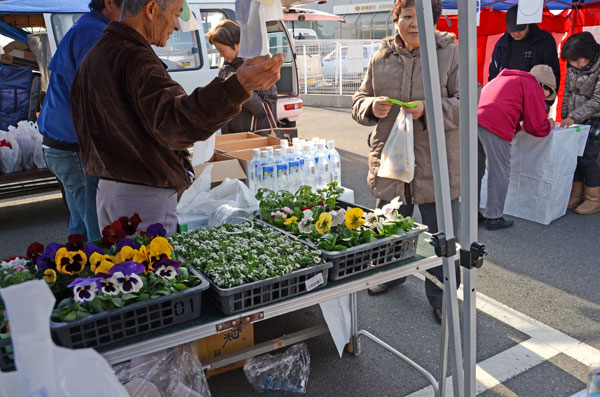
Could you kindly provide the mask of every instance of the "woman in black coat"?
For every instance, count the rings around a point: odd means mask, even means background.
[[[277,117],[276,109],[277,107],[277,87],[274,85],[266,90],[260,90],[254,91],[251,98],[243,104],[241,112],[235,117],[225,126],[221,128],[222,134],[253,131],[263,129],[267,129],[271,127],[267,113],[272,113],[273,117],[271,120],[276,123]],[[220,55],[224,60],[223,64],[220,68],[218,76],[221,78],[226,78],[237,70],[243,64],[244,59],[238,57],[240,37],[240,28],[238,24],[233,21],[227,19],[222,21],[207,33],[208,41],[215,46]]]

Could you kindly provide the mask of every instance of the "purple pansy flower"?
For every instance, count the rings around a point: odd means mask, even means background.
[[[100,278],[78,278],[70,283],[67,287],[73,287],[74,301],[84,303],[92,301],[101,287]]]
[[[104,255],[105,254],[103,250],[94,244],[93,243],[89,243],[84,247],[83,252],[86,254],[87,258],[90,258],[93,253],[96,252],[102,255]]]
[[[170,280],[176,277],[178,273],[178,269],[180,265],[179,262],[172,260],[167,257],[163,257],[159,262],[157,262],[154,266],[156,274],[162,278]]]
[[[120,293],[120,290],[118,286],[114,282],[109,279],[105,279],[101,280],[101,286],[102,292],[103,292],[109,295],[116,295]]]
[[[51,243],[47,245],[47,246],[43,254],[37,257],[36,264],[39,269],[43,271],[47,269],[50,265],[50,264],[54,262],[55,256],[57,251],[64,246],[58,243]]]
[[[142,288],[143,284],[141,278],[137,275],[145,272],[145,268],[143,264],[131,261],[126,261],[112,267],[109,271],[111,277],[107,280],[116,285],[117,285],[122,292],[125,293],[137,292]]]
[[[154,223],[156,224],[149,225],[146,231],[146,234],[150,237],[154,237],[159,236],[163,237],[166,235],[166,231],[163,226],[163,225],[159,223]]]
[[[131,239],[126,237],[123,238],[117,242],[117,252],[119,252],[124,246],[128,246],[136,250],[140,248],[140,247],[141,246]]]

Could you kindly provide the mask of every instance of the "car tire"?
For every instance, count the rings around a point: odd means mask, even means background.
[[[284,120],[280,120],[279,123],[282,128],[296,128],[296,121],[290,121],[286,119],[282,119]]]

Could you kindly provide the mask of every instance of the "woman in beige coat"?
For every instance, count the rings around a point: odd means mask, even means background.
[[[384,39],[380,48],[371,58],[366,75],[359,90],[353,96],[352,116],[359,124],[375,126],[370,138],[369,171],[367,182],[380,207],[399,195],[404,204],[400,209],[404,216],[412,216],[415,204],[419,206],[422,222],[428,226],[431,233],[438,232],[429,136],[424,107],[424,90],[416,12],[414,0],[398,0],[392,12],[398,34]],[[458,199],[460,190],[459,95],[458,49],[454,34],[435,32],[444,121],[454,229],[456,234],[458,219]],[[386,102],[387,97],[419,104],[414,108],[404,108],[405,112],[413,114],[415,173],[413,181],[407,184],[401,181],[377,176],[382,150],[400,111],[400,106]],[[425,285],[428,299],[433,308],[436,321],[441,322],[442,291],[427,279]],[[432,0],[435,25],[441,14],[442,6],[440,0]],[[392,284],[388,283],[370,289],[369,293],[373,295],[387,291]],[[442,266],[429,271],[440,280],[444,279]],[[461,276],[458,266],[456,275]]]

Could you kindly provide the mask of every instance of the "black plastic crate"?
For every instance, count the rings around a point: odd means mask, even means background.
[[[201,283],[192,288],[157,298],[136,303],[105,312],[92,315],[79,320],[67,323],[61,323],[51,322],[51,330],[54,340],[58,345],[71,348],[95,348],[108,345],[122,340],[198,318],[201,313],[202,294],[209,286],[208,281],[201,276]]]
[[[320,250],[323,257],[327,261],[332,263],[332,267],[329,270],[329,280],[334,281],[342,279],[370,270],[374,268],[391,264],[415,256],[418,242],[420,234],[428,230],[427,226],[415,223],[415,228],[401,235],[388,237],[353,247],[348,248],[343,251],[328,251],[320,248],[310,241],[302,239],[302,236],[296,236],[267,222],[261,221],[267,225],[304,243],[314,249]],[[338,201],[338,205],[345,209],[351,207],[360,208],[367,212],[372,212],[373,210],[357,205],[347,203],[343,201]]]
[[[7,372],[14,371],[15,369],[14,359],[11,341],[10,337],[5,339],[0,339],[0,370],[3,372]]]
[[[331,262],[318,265],[294,271],[282,276],[270,278],[230,288],[220,288],[209,279],[211,286],[208,292],[209,301],[215,305],[219,310],[228,315],[250,310],[296,296],[306,293],[306,281],[321,273],[324,282],[313,290],[325,287],[327,284],[327,272],[332,266]]]

